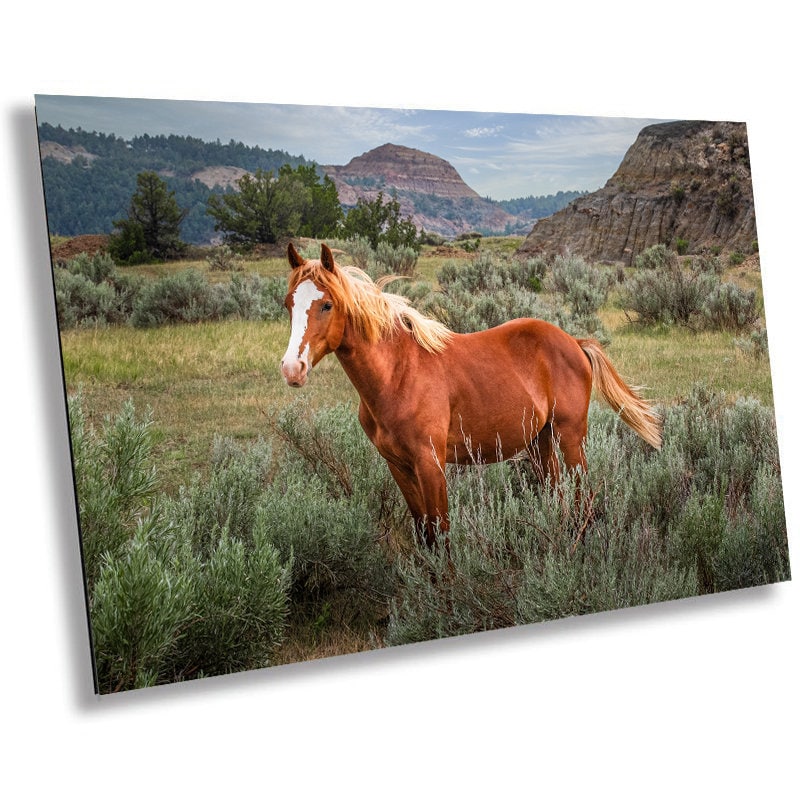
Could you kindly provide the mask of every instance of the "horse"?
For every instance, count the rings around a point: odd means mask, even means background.
[[[585,441],[591,392],[594,386],[620,418],[656,450],[661,446],[661,421],[636,388],[626,385],[596,339],[576,339],[554,325],[538,319],[516,319],[484,331],[460,334],[414,309],[406,298],[384,291],[385,281],[375,282],[360,268],[337,265],[330,247],[322,243],[320,259],[304,259],[290,242],[287,251],[290,270],[285,304],[291,319],[290,339],[280,369],[288,387],[304,387],[312,368],[329,353],[334,353],[360,397],[358,416],[362,428],[385,461],[410,510],[417,536],[432,548],[441,534],[449,551],[448,496],[445,463],[492,463],[519,455],[531,457],[538,480],[557,483],[560,473],[557,447],[568,470],[586,471]]]

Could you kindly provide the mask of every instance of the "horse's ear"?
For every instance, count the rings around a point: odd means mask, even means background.
[[[305,261],[296,250],[293,244],[290,242],[288,246],[287,254],[290,265],[293,270],[305,264]]]
[[[333,272],[335,268],[335,263],[333,254],[329,247],[324,242],[321,246],[321,262],[323,267],[327,270]]]

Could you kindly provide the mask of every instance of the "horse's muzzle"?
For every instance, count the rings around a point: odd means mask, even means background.
[[[285,360],[281,362],[281,372],[288,386],[295,388],[303,387],[306,382],[309,370],[307,362],[299,360]]]

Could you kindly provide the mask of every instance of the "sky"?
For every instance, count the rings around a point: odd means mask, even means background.
[[[500,200],[572,190],[594,191],[605,185],[644,126],[663,120],[616,117],[563,116],[460,111],[272,104],[229,102],[40,95],[36,97],[37,121],[115,135],[127,140],[146,133],[188,135],[208,141],[239,141],[248,145],[281,150],[326,165],[343,165],[366,151],[387,143],[412,147],[444,158],[458,171],[464,181],[481,195]]]

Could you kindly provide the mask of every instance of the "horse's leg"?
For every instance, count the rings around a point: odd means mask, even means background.
[[[424,506],[421,493],[413,471],[405,469],[391,462],[387,462],[390,472],[401,491],[411,514],[414,524],[415,536],[422,537],[424,530]]]
[[[438,455],[429,451],[418,460],[415,466],[416,480],[421,493],[424,510],[424,531],[426,542],[429,547],[435,547],[437,543],[437,533],[442,533],[445,550],[449,555],[449,531],[448,500],[446,478],[444,471],[444,453],[440,460]]]
[[[587,465],[585,451],[585,440],[587,432],[587,424],[585,421],[574,425],[554,427],[554,436],[563,455],[566,468],[572,473],[580,467],[585,472]]]
[[[552,488],[557,484],[560,474],[559,460],[555,451],[553,430],[551,425],[547,423],[527,448],[537,479],[543,486],[549,480]]]
[[[574,508],[576,528],[573,550],[583,538],[591,522],[593,514],[591,498],[585,498],[581,485],[582,477],[586,470],[587,466],[585,451],[585,440],[587,432],[587,421],[583,420],[571,425],[563,426],[558,428],[557,439],[564,458],[566,469],[575,476]]]
[[[446,482],[443,475],[430,474],[416,469],[411,470],[389,463],[389,469],[406,501],[414,523],[415,534],[419,541],[423,541],[429,547],[435,547],[437,543],[437,532],[442,531],[445,536],[444,543],[449,552],[449,541],[447,537],[449,522],[447,515],[447,501]]]

